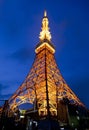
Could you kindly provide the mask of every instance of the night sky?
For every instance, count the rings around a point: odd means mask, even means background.
[[[47,10],[47,14],[49,19],[49,24],[50,30],[52,37],[52,42],[54,45],[56,49],[55,57],[59,68],[63,76],[67,83],[70,87],[84,104],[89,108],[89,0],[0,0],[0,100],[3,99],[8,99],[16,90],[22,83],[28,74],[34,60],[35,54],[34,49],[35,51],[35,47],[39,41],[39,34],[41,30],[41,25],[44,12],[44,10]]]

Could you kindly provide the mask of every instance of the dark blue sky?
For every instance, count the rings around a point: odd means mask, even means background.
[[[39,34],[41,30],[41,24],[43,16],[44,10],[47,10],[49,21],[50,30],[52,35],[52,42],[54,43],[56,50],[55,56],[57,63],[64,78],[70,87],[85,105],[89,108],[89,1],[87,0],[48,0],[43,0],[45,1],[39,0],[0,0],[0,99],[8,99],[22,83],[27,75],[31,67],[34,60],[35,54],[34,50],[36,46],[39,41]]]

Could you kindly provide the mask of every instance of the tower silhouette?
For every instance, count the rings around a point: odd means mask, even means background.
[[[54,55],[55,51],[55,48],[51,41],[51,34],[49,30],[49,23],[46,11],[44,12],[44,16],[42,20],[42,29],[39,37],[40,41],[37,45],[35,49],[35,53],[36,53],[35,59],[31,69],[26,78],[22,84],[16,91],[9,99],[8,102],[10,106],[10,109],[14,110],[16,107],[20,105],[25,103],[29,103],[33,104],[33,108],[38,111],[38,115],[41,116],[56,116],[58,115],[58,111],[60,108],[60,104],[59,102],[63,101],[76,106],[80,106],[84,107],[83,103],[82,103],[70,88],[65,81],[60,72],[56,63]]]

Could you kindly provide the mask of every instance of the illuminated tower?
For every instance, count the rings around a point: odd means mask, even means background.
[[[44,12],[44,16],[42,20],[42,29],[39,37],[40,41],[37,45],[35,49],[36,56],[32,67],[26,78],[22,84],[13,95],[9,100],[10,108],[13,110],[18,106],[24,103],[30,103],[34,105],[34,110],[35,108],[38,112],[39,116],[46,116],[44,117],[51,116],[58,116],[58,112],[60,107],[59,102],[63,100],[63,99],[67,99],[70,105],[71,104],[80,106],[84,106],[81,102],[69,87],[63,78],[57,65],[55,59],[54,55],[55,51],[55,47],[53,45],[51,41],[51,35],[49,29],[49,23],[48,19],[47,14],[48,13]]]

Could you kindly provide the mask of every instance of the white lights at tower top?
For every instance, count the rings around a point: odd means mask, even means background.
[[[48,27],[49,23],[47,15],[47,13],[48,12],[44,11],[44,16],[42,20],[42,29],[41,27],[42,31],[40,33],[40,37],[39,35],[40,41],[44,41],[42,40],[46,39],[50,41],[51,39],[51,35],[49,29],[49,25]]]

